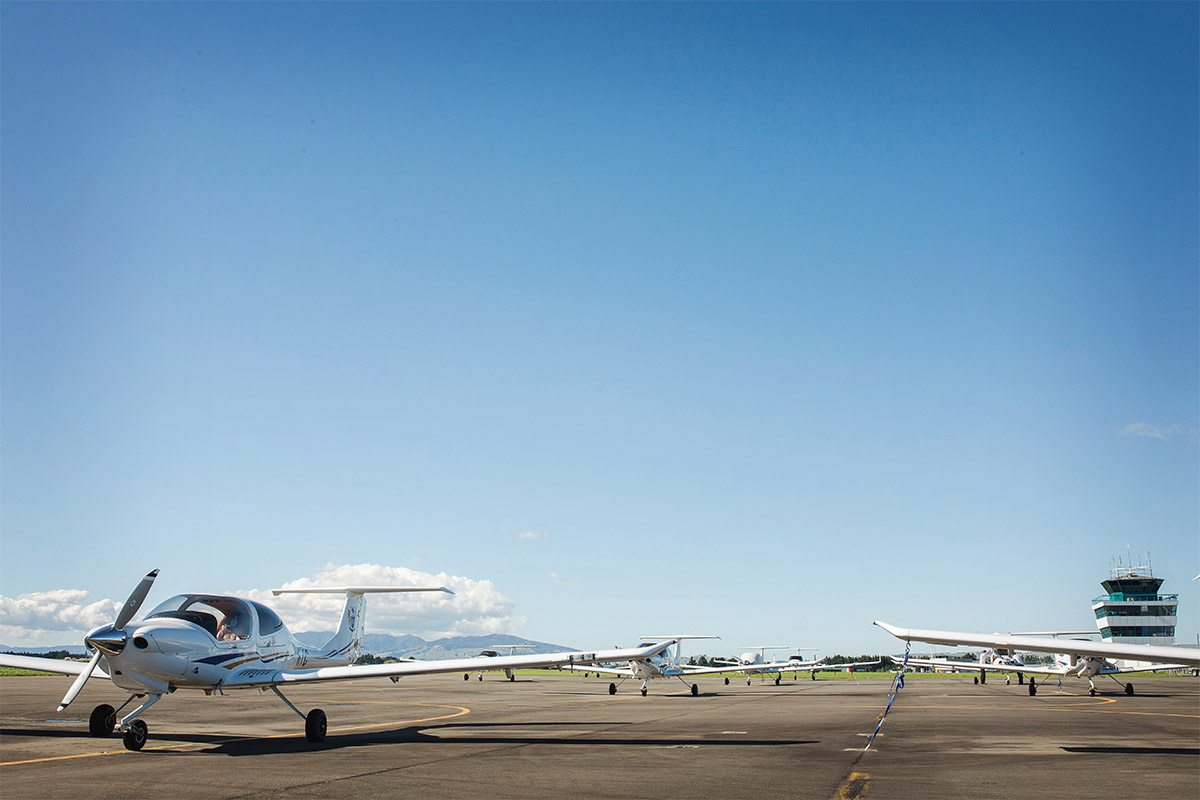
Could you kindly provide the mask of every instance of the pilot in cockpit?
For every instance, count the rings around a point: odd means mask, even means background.
[[[234,611],[224,617],[218,628],[216,638],[220,641],[229,641],[238,639],[246,636],[244,629],[245,625],[244,615],[238,611]]]

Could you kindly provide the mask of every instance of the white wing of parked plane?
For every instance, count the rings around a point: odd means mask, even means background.
[[[1060,653],[1103,659],[1128,659],[1141,661],[1200,666],[1200,648],[1196,648],[1086,641],[1073,639],[1052,639],[1010,634],[989,634],[904,628],[877,621],[873,623],[899,639],[940,644],[987,647],[1008,650]]]
[[[984,671],[1045,675],[1066,677],[1075,674],[1078,670],[1072,668],[1069,664],[1043,665],[1007,664],[998,662],[994,663],[948,659],[930,659],[914,658],[910,656],[907,661],[908,665],[936,669],[947,669],[959,672],[973,672]],[[1150,672],[1184,668],[1186,665],[1175,663],[1128,667],[1102,666],[1097,669],[1094,674],[1101,675],[1112,675],[1139,672]]]
[[[238,678],[224,685],[229,688],[237,688],[352,679],[474,671],[482,669],[569,668],[599,662],[650,658],[661,653],[675,643],[670,640],[638,648],[597,651],[468,658],[369,665],[355,665],[309,669],[273,671],[267,675]]]

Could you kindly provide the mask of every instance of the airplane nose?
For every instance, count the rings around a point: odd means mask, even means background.
[[[127,642],[127,636],[125,632],[112,626],[102,626],[89,634],[85,638],[85,642],[88,646],[99,650],[108,655],[117,655],[123,651]]]

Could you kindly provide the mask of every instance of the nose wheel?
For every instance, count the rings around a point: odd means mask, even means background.
[[[126,749],[132,751],[139,751],[144,747],[148,733],[148,728],[145,722],[140,719],[135,719],[129,725],[123,734],[123,742]]]

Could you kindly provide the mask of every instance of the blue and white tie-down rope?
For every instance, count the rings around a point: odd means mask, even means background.
[[[904,687],[904,676],[910,651],[911,643],[906,643],[906,647],[903,661],[900,669],[893,681],[888,702],[883,713],[880,717],[876,727],[863,751],[868,750],[876,737],[894,701],[899,690]]]

